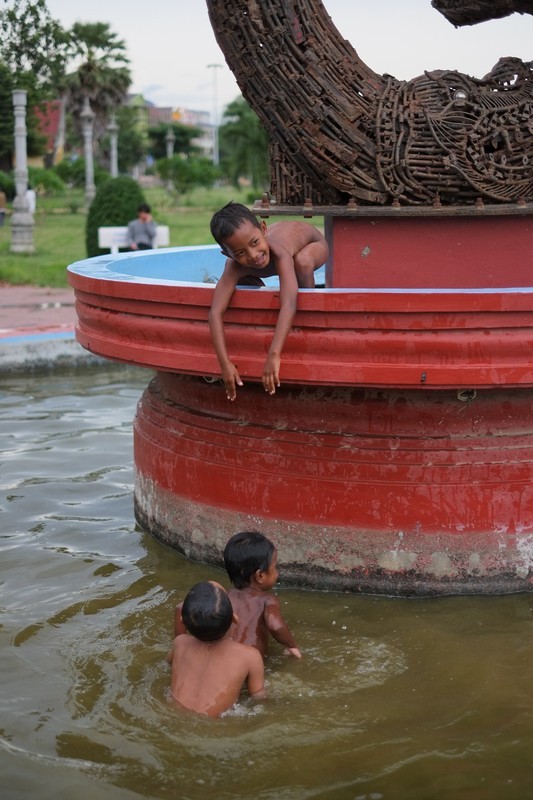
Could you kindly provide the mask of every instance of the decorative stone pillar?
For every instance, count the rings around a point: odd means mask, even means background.
[[[34,221],[33,215],[30,211],[27,198],[28,180],[27,159],[27,141],[26,118],[27,92],[23,90],[16,90],[12,92],[15,122],[14,128],[15,144],[15,172],[16,194],[13,204],[11,253],[34,253],[33,233]]]
[[[94,113],[91,108],[87,95],[84,101],[84,106],[81,113],[82,127],[84,142],[85,174],[85,197],[86,205],[89,206],[94,198],[96,192],[96,188],[94,182],[93,141],[93,131]]]
[[[171,126],[169,126],[168,131],[165,138],[166,146],[166,157],[170,160],[173,156],[174,152],[175,136]],[[169,178],[167,181],[167,190],[172,192],[173,186],[172,181],[169,176]]]
[[[118,133],[119,127],[117,123],[115,114],[113,113],[110,118],[107,128],[110,136],[110,173],[113,178],[118,177]]]

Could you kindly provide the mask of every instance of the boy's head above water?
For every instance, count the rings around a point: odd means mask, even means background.
[[[233,619],[233,610],[231,602],[225,590],[216,582],[207,581],[198,583],[191,588],[183,603],[181,611],[182,620],[188,632],[196,638],[205,642],[212,642],[223,638],[229,629]]]
[[[272,542],[259,532],[241,532],[236,534],[229,539],[224,550],[224,561],[226,570],[233,585],[239,590],[249,586],[258,572],[265,576],[275,572],[275,578],[272,585],[277,578],[276,557],[276,549]]]

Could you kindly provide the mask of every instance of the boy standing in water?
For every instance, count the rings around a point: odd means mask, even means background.
[[[231,707],[238,699],[244,682],[246,682],[250,696],[256,699],[265,699],[263,659],[257,650],[225,637],[234,619],[232,606],[227,593],[220,584],[213,582],[197,583],[188,593],[181,607],[183,623],[188,633],[176,636],[167,660],[171,665],[171,696],[184,708],[211,717],[216,717]]]
[[[324,264],[328,256],[328,245],[323,235],[312,225],[298,221],[282,221],[272,224],[268,230],[265,221],[260,222],[246,206],[231,202],[215,214],[211,221],[211,233],[227,258],[223,273],[215,288],[209,319],[212,340],[219,362],[228,400],[234,400],[236,396],[236,385],[243,385],[237,369],[228,356],[224,334],[223,317],[238,283],[255,283],[261,285],[261,278],[278,274],[280,283],[280,309],[274,334],[268,353],[263,372],[262,381],[265,391],[272,395],[280,385],[279,372],[282,351],[297,309],[298,288],[314,288],[314,271]]]
[[[298,658],[302,656],[289,628],[282,615],[278,598],[270,592],[278,579],[277,552],[272,542],[260,532],[239,532],[228,540],[224,552],[224,562],[229,577],[233,585],[228,594],[233,610],[234,619],[230,631],[230,638],[237,642],[254,647],[265,657],[270,635],[286,648],[288,653]],[[176,606],[174,618],[174,637],[184,633],[187,629],[184,623],[183,602]]]
[[[224,563],[233,586],[228,593],[236,618],[229,634],[234,641],[254,647],[264,656],[267,651],[269,635],[287,648],[288,653],[298,658],[302,656],[289,628],[282,615],[278,598],[270,592],[277,581],[279,575],[277,567],[277,551],[271,541],[258,532],[240,532],[231,537],[227,543],[224,552]]]

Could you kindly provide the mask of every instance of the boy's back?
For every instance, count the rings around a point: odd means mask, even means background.
[[[238,699],[244,682],[247,682],[249,694],[257,698],[264,696],[264,669],[261,655],[257,650],[226,638],[213,642],[202,642],[187,634],[182,634],[174,640],[171,659],[172,663],[171,688],[172,697],[184,708],[215,718],[233,705]]]
[[[171,677],[171,696],[184,708],[212,717],[218,716],[237,701],[245,681],[250,695],[258,699],[264,698],[264,667],[261,654],[252,648],[225,638],[235,616],[228,595],[221,585],[212,581],[197,583],[188,593],[181,607],[181,623],[188,632],[176,636],[167,660],[172,664]]]
[[[317,228],[309,223],[294,220],[292,221],[282,220],[269,225],[267,236],[271,247],[275,248],[273,255],[277,256],[277,248],[280,247],[293,257],[308,245],[314,242],[324,243],[324,238]]]
[[[242,531],[229,538],[224,551],[224,563],[233,586],[228,593],[236,617],[230,629],[230,637],[238,642],[254,646],[264,656],[267,651],[269,634],[285,647],[289,653],[299,658],[301,653],[281,612],[279,599],[270,591],[276,583],[279,575],[277,567],[277,551],[273,543],[262,534],[255,531]]]
[[[266,618],[273,601],[276,605],[276,597],[249,587],[242,589],[231,588],[228,592],[234,611],[238,621],[233,623],[230,629],[230,636],[234,641],[254,647],[264,656],[267,652],[269,633],[269,629]]]
[[[248,587],[243,589],[231,588],[228,592],[238,622],[232,624],[229,634],[234,641],[254,647],[264,656],[267,652],[270,635],[286,648],[289,653],[299,658],[301,653],[282,615],[278,598],[274,595],[267,592]]]

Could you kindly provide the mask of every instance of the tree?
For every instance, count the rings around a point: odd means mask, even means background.
[[[41,154],[44,139],[38,135],[38,125],[34,110],[37,104],[53,94],[54,88],[59,85],[67,56],[69,37],[61,25],[50,16],[45,0],[5,0],[0,12],[0,169],[10,170],[12,162],[14,125],[12,101],[12,90],[16,88],[24,89],[28,92],[27,109],[28,151],[30,155]]]
[[[172,159],[161,159],[156,163],[156,167],[162,179],[166,181],[171,180],[178,194],[184,194],[191,190],[195,186],[211,187],[215,181],[219,176],[219,172],[210,160],[204,157],[197,157],[193,156],[188,158],[176,154]]]
[[[13,139],[14,135],[14,119],[12,101],[12,76],[10,71],[6,65],[0,62],[0,169],[7,172],[11,171],[13,149],[14,145]]]
[[[165,124],[149,128],[148,133],[150,141],[150,151],[155,160],[166,158],[166,137],[170,127],[174,135],[175,139],[173,150],[174,154],[182,154],[188,157],[199,153],[199,148],[193,144],[193,140],[200,137],[202,133],[201,129],[196,127],[188,126],[178,123],[172,123],[171,125]]]
[[[80,114],[86,98],[90,101],[91,108],[95,115],[94,122],[94,136],[97,141],[104,135],[110,112],[122,104],[131,82],[131,76],[128,66],[129,62],[124,41],[118,39],[107,23],[86,23],[76,22],[71,29],[71,56],[79,61],[79,66],[66,76],[65,83],[69,110],[73,113],[79,132],[81,133]]]
[[[59,84],[65,68],[70,38],[59,22],[52,18],[46,5],[46,0],[4,0],[4,8],[0,10],[0,59],[10,70],[17,85],[45,97],[55,87]]]
[[[243,97],[239,97],[227,106],[224,112],[222,124],[219,130],[219,136],[222,172],[236,185],[241,177],[249,179],[254,189],[260,188],[268,183],[269,177],[268,154],[268,137],[257,116]]]

